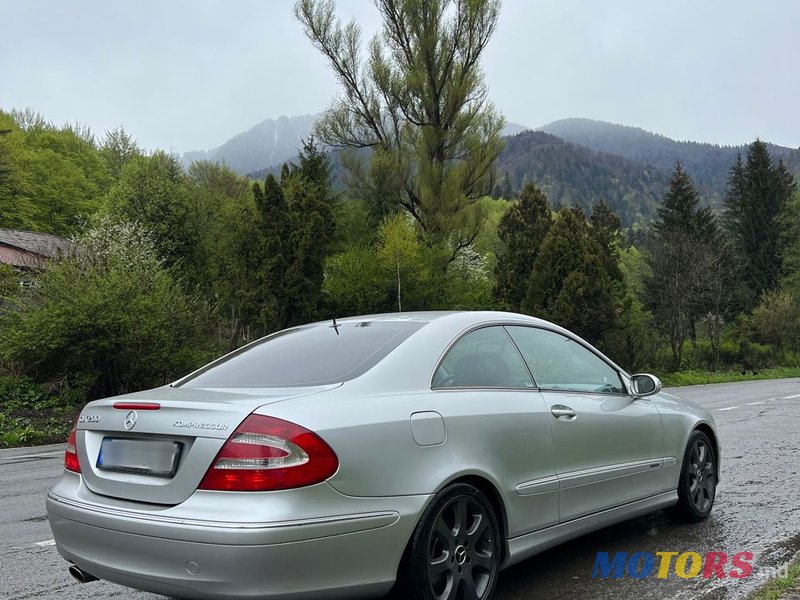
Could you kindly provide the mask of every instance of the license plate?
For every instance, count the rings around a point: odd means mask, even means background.
[[[176,472],[183,444],[177,442],[150,440],[112,438],[104,438],[97,462],[97,468],[107,471],[136,474],[165,478],[173,478]]]

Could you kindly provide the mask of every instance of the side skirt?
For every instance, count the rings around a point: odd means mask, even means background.
[[[567,541],[606,527],[672,506],[678,501],[677,491],[673,490],[617,507],[570,521],[508,540],[508,556],[503,566],[505,568]]]

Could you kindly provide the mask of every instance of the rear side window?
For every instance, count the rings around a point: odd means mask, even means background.
[[[433,387],[438,388],[456,387],[525,388],[534,387],[533,381],[519,353],[502,327],[485,327],[469,333],[460,338],[448,352],[434,376]]]
[[[210,366],[182,384],[182,387],[213,388],[293,387],[339,383],[358,377],[373,367],[411,335],[426,323],[402,321],[343,322],[335,326],[326,324],[294,328],[268,337],[253,344],[246,346],[217,363]]]
[[[509,326],[507,330],[519,348],[533,375],[539,388],[545,390],[560,390],[582,392],[625,393],[618,372],[590,350],[572,339],[551,331],[531,327]]]

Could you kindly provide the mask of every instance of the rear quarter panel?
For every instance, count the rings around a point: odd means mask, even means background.
[[[347,397],[347,384],[335,393],[319,397],[315,403],[292,402],[266,407],[272,415],[302,424],[316,432],[331,445],[339,458],[340,469],[328,482],[341,493],[350,496],[396,496],[434,494],[450,482],[465,476],[478,476],[492,484],[500,496],[507,514],[509,537],[558,523],[556,484],[540,493],[522,496],[515,491],[519,484],[553,476],[555,472],[550,431],[541,394],[534,391],[430,391],[426,393],[377,396],[362,398]],[[432,410],[443,416],[446,432],[445,443],[422,447],[415,442],[411,426],[411,414]]]

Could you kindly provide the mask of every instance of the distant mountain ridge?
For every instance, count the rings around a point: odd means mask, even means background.
[[[194,161],[207,160],[226,164],[235,171],[243,175],[283,162],[296,155],[302,140],[310,135],[316,115],[303,115],[291,117],[283,116],[276,119],[267,119],[247,130],[234,136],[220,146],[208,151],[191,151],[183,154],[182,162],[187,165]]]
[[[518,190],[529,180],[541,186],[554,206],[576,205],[587,209],[602,197],[615,210],[626,227],[652,219],[665,190],[676,160],[681,161],[698,186],[707,204],[719,208],[726,189],[729,170],[737,154],[746,152],[746,145],[735,147],[693,142],[682,142],[638,128],[587,119],[574,118],[556,121],[534,131],[518,123],[507,123],[503,131],[506,145],[495,165],[500,186]],[[241,174],[260,179],[269,172],[278,173],[283,162],[296,161],[301,140],[310,136],[316,116],[270,118],[210,151],[187,153],[182,157],[185,163],[200,159],[224,162]],[[800,179],[800,151],[770,144],[769,148],[774,157],[782,160]],[[331,152],[331,164],[336,185],[342,187],[342,166],[337,152]]]
[[[680,141],[635,127],[582,118],[570,118],[553,122],[538,129],[568,141],[597,151],[615,154],[646,165],[651,165],[665,172],[671,172],[676,160],[680,160],[710,204],[717,203],[724,195],[730,168],[738,154],[746,152],[747,146],[723,146],[707,143]],[[777,158],[789,158],[792,149],[768,143],[770,153]]]
[[[220,146],[210,150],[186,151],[181,158],[183,164],[187,166],[194,161],[203,160],[224,163],[241,175],[247,175],[277,166],[296,157],[302,140],[307,138],[311,135],[314,123],[319,115],[305,115],[293,117],[283,116],[276,119],[267,119],[247,130],[234,136]],[[524,125],[508,122],[501,133],[505,136],[513,135],[531,129]]]
[[[513,189],[518,190],[527,182],[533,182],[544,191],[553,206],[579,206],[588,211],[599,199],[604,199],[620,218],[624,226],[630,226],[639,221],[648,220],[654,215],[658,200],[662,197],[668,183],[669,173],[615,154],[596,151],[541,131],[527,131],[505,139],[506,144],[496,164],[497,177],[502,183],[507,179]]]

